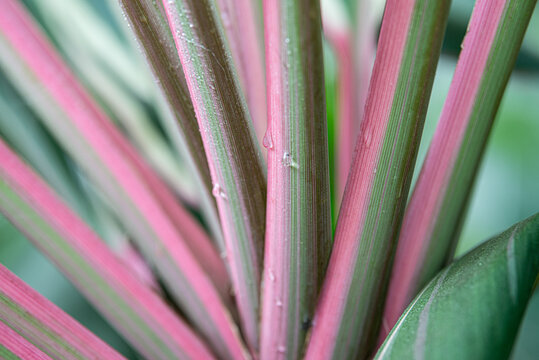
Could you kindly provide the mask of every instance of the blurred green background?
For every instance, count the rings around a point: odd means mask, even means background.
[[[505,229],[514,223],[539,211],[539,10],[535,9],[516,68],[508,85],[478,176],[457,251],[458,257],[482,241]],[[0,261],[35,289],[55,303],[129,358],[134,359],[138,356],[103,320],[65,278],[4,218],[0,216]],[[461,43],[473,5],[472,0],[454,0],[451,9],[450,19],[443,50],[436,76],[418,159],[418,167],[424,156],[433,133],[451,81]],[[539,291],[536,291],[530,302],[513,354],[514,359],[536,359],[539,355]],[[124,51],[136,54],[136,47],[126,36],[125,29],[117,23],[121,19],[111,6],[113,0],[87,0],[88,9],[97,15],[117,41],[127,44]],[[55,21],[47,12],[48,1],[44,0],[25,0],[27,4],[56,43],[63,41],[62,32],[54,32]],[[328,95],[328,120],[331,133],[335,128],[335,63],[327,47],[326,76]],[[77,56],[62,48],[62,53],[76,69]],[[145,112],[155,115],[144,99],[140,99]],[[147,77],[146,69],[136,76]],[[122,84],[123,89],[129,92],[129,84]],[[62,12],[61,17],[70,17],[70,13]],[[110,76],[114,78],[114,72],[109,69]],[[334,138],[330,146],[336,142]]]

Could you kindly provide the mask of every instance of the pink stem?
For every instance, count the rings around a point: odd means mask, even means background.
[[[162,300],[127,269],[125,265],[109,250],[102,240],[77,217],[37,175],[29,168],[0,140],[0,176],[42,216],[46,222],[62,235],[65,240],[91,267],[122,300],[138,310],[139,314],[157,336],[170,339],[170,346],[179,348],[192,356],[211,356],[207,349],[186,324],[178,318]],[[127,324],[115,323],[114,319],[117,314],[109,313],[107,309],[110,304],[101,304],[102,299],[94,289],[79,286],[79,290],[85,294],[97,308],[102,309],[104,313],[120,330],[142,354],[153,354],[140,343],[140,339]],[[11,219],[24,231],[29,224],[21,218],[15,217]],[[77,269],[63,268],[66,273],[77,286],[81,279],[70,274]],[[49,254],[56,262],[59,253]],[[15,214],[5,214],[11,218]]]
[[[438,219],[440,208],[450,176],[453,172],[456,158],[459,152],[472,110],[477,100],[476,96],[485,67],[491,46],[496,34],[506,1],[498,0],[478,0],[473,14],[454,76],[437,128],[412,196],[405,213],[400,235],[383,318],[382,328],[379,337],[379,344],[383,341],[404,310],[418,290],[419,277],[426,259],[434,224],[433,219]]]
[[[15,355],[18,359],[33,360],[50,360],[51,358],[34,345],[12,329],[4,323],[5,322],[0,321],[0,345],[6,348],[11,354]]]
[[[51,302],[31,288],[0,264],[0,296],[7,299],[8,303],[14,303],[25,311],[26,315],[36,320],[41,325],[36,325],[37,331],[33,332],[29,331],[15,322],[10,324],[10,329],[4,322],[10,320],[6,317],[10,310],[6,305],[0,306],[0,315],[2,319],[0,326],[1,339],[9,338],[14,335],[9,333],[16,330],[31,342],[39,346],[51,356],[70,356],[70,350],[72,349],[82,356],[89,358],[95,358],[96,354],[105,359],[123,359],[123,357],[92,333]],[[39,329],[53,333],[60,337],[62,343],[68,344],[71,349],[63,349],[55,340],[44,335]]]
[[[196,259],[188,244],[204,252],[213,247],[193,218],[181,207],[172,205],[173,198],[166,195],[167,188],[148,168],[128,142],[93,102],[66,67],[20,5],[15,0],[1,0],[0,5],[0,30],[46,91],[72,122],[65,126],[70,126],[83,136],[93,152],[82,162],[83,166],[92,167],[91,161],[100,161],[116,183],[120,184],[122,193],[118,193],[118,188],[112,187],[107,177],[90,173],[115,201],[123,205],[121,211],[129,212],[131,226],[138,227],[139,244],[146,255],[152,254],[156,266],[175,298],[186,310],[189,317],[213,344],[216,348],[232,352],[236,356],[243,357],[244,351],[228,312],[208,273],[201,267],[200,263],[214,266],[214,259]],[[201,321],[201,312],[212,321]],[[222,270],[221,274],[214,274],[220,280],[226,272]],[[179,289],[179,285],[187,286],[189,290]],[[190,234],[186,231],[194,229],[198,231]],[[178,273],[183,275],[179,282]],[[69,144],[77,147],[81,144]],[[74,139],[63,139],[68,142]],[[177,231],[181,226],[182,232]]]

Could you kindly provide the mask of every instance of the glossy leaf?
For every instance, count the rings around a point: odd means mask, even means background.
[[[539,215],[534,215],[483,244],[440,272],[421,292],[413,301],[401,317],[374,359],[404,359],[408,358],[423,359],[508,359],[523,315],[539,274]]]

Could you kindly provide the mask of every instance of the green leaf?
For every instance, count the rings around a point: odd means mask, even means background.
[[[473,250],[462,258],[440,272],[421,292],[403,314],[376,355],[376,359],[459,359],[463,360],[488,359],[507,359],[511,352],[512,346],[528,301],[539,274],[539,213],[512,227]]]

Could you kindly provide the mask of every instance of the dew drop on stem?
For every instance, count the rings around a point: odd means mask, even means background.
[[[273,149],[273,142],[271,134],[271,131],[268,129],[265,133],[263,139],[263,145],[266,149],[271,150]]]
[[[297,169],[299,169],[299,164],[296,162],[295,162],[290,153],[286,152],[284,152],[282,161],[283,165],[287,167],[291,167]]]
[[[212,191],[213,196],[221,198],[225,200],[227,200],[227,196],[223,189],[222,188],[217,182],[216,184],[214,184]]]
[[[275,281],[275,276],[272,270],[270,268],[268,272],[269,279],[273,282]]]
[[[372,141],[372,131],[370,130],[365,130],[363,134],[363,140],[364,144],[367,148],[371,146],[370,145]]]

